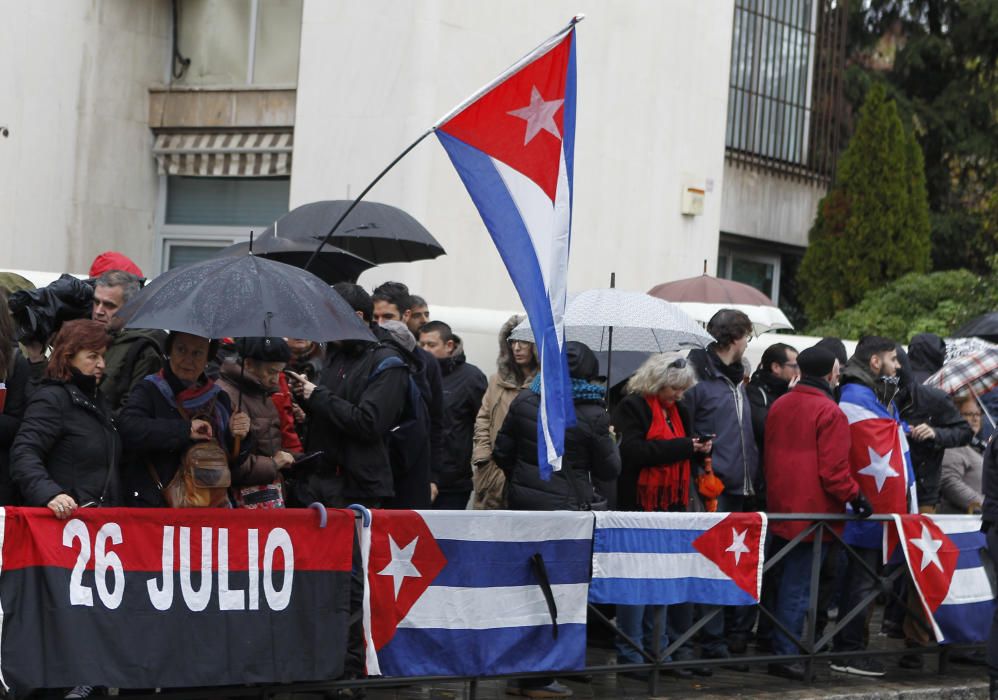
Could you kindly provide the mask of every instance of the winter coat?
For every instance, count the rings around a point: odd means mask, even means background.
[[[596,498],[590,478],[610,481],[620,474],[620,457],[609,429],[610,422],[602,400],[580,399],[575,400],[576,425],[565,431],[565,450],[561,470],[552,474],[550,480],[542,480],[538,463],[537,424],[540,407],[540,395],[528,389],[514,399],[496,439],[493,460],[505,473],[508,507],[514,510],[548,511],[553,510],[587,510]]]
[[[724,483],[726,493],[730,495],[754,495],[759,474],[759,457],[752,426],[751,409],[745,388],[741,382],[734,383],[720,370],[721,360],[712,350],[692,350],[688,358],[697,370],[699,381],[685,393],[682,401],[691,416],[693,434],[715,434],[712,456],[713,471]]]
[[[251,423],[250,432],[243,441],[249,445],[249,453],[231,469],[232,486],[249,486],[273,483],[278,478],[279,470],[273,456],[283,449],[280,414],[271,397],[272,391],[265,390],[258,381],[244,374],[240,377],[240,365],[235,362],[226,362],[221,365],[221,376],[216,382],[227,395],[232,406],[248,415]]]
[[[759,456],[764,454],[765,425],[769,409],[775,401],[790,390],[789,383],[785,380],[775,375],[767,368],[760,368],[753,374],[746,391],[751,407],[752,426]]]
[[[900,348],[897,356],[901,364],[901,388],[895,402],[902,418],[911,429],[923,423],[930,425],[935,432],[935,438],[928,440],[916,440],[909,436],[910,456],[916,479],[916,490],[919,507],[936,506],[940,499],[940,484],[943,456],[946,449],[968,445],[973,437],[973,432],[948,395],[943,391],[917,383],[914,379],[908,357]]]
[[[992,439],[984,451],[982,469],[982,489],[984,496],[982,512],[983,529],[998,526],[998,446],[998,441]]]
[[[46,379],[32,394],[11,450],[11,475],[26,506],[45,506],[58,494],[68,494],[81,506],[88,504],[110,506],[121,505],[122,493],[120,478],[121,441],[112,421],[109,408],[97,391],[93,378],[75,374],[72,380],[66,381]]]
[[[472,488],[472,453],[475,422],[488,382],[481,370],[467,362],[462,348],[457,346],[451,356],[437,360],[442,375],[444,408],[443,437],[445,448],[442,461],[436,468],[435,481],[440,492],[469,492]]]
[[[968,514],[973,503],[979,508],[985,499],[982,493],[983,459],[981,451],[975,446],[969,445],[946,450],[943,457],[940,488],[941,496],[938,512],[945,514]]]
[[[622,467],[617,490],[617,510],[635,511],[640,509],[637,500],[637,482],[642,468],[672,464],[690,459],[690,494],[686,508],[686,512],[698,512],[704,509],[696,488],[696,478],[703,460],[694,453],[689,412],[682,403],[677,403],[677,409],[687,437],[664,440],[647,440],[646,436],[652,424],[652,412],[644,396],[637,394],[628,394],[615,407],[613,415],[614,430],[618,437]]]
[[[116,416],[127,400],[132,388],[145,377],[159,371],[162,366],[162,348],[165,344],[166,335],[162,330],[138,330],[110,331],[111,342],[105,353],[105,372],[99,390]]]
[[[922,384],[930,376],[939,370],[945,362],[946,352],[945,342],[937,335],[930,333],[921,333],[912,337],[907,352],[911,365],[912,376],[915,382]]]
[[[20,426],[29,396],[29,384],[31,372],[28,362],[19,351],[14,351],[5,381],[6,391],[3,410],[0,414],[0,506],[18,505],[20,500],[10,476],[10,450]]]
[[[400,509],[429,509],[432,505],[431,485],[433,465],[438,463],[442,450],[443,388],[435,356],[416,346],[411,350],[401,345],[386,332],[384,341],[393,344],[410,371],[410,379],[398,426],[390,431],[388,438],[389,450],[395,485],[395,495],[385,506]]]
[[[182,417],[175,403],[167,399],[154,383],[151,374],[134,387],[117,420],[126,454],[125,485],[128,496],[137,507],[167,507],[166,503],[150,470],[154,470],[157,479],[164,487],[170,483],[180,466],[183,455],[195,442],[190,437],[191,421]],[[228,395],[220,390],[215,401],[214,414],[217,421],[221,415],[231,415],[233,409]],[[163,371],[176,396],[184,388],[166,364]],[[230,455],[234,442],[227,425],[220,436],[215,432],[217,438]],[[247,452],[247,445],[243,444],[242,453]]]
[[[829,389],[801,383],[776,400],[770,409],[766,423],[764,466],[767,485],[767,511],[773,513],[843,513],[845,505],[859,494],[859,486],[852,475],[849,461],[851,441],[848,419],[835,402]],[[807,527],[808,521],[782,521],[770,520],[770,530],[775,535],[789,541]]]
[[[472,504],[475,509],[497,509],[505,506],[505,475],[492,459],[495,440],[508,412],[510,405],[522,390],[529,387],[534,375],[522,376],[516,365],[507,341],[512,331],[524,317],[512,316],[501,328],[499,334],[499,355],[497,361],[497,372],[490,377],[475,421],[472,457],[473,473],[473,497]]]
[[[394,495],[394,484],[386,438],[390,430],[397,425],[403,409],[408,389],[409,370],[394,345],[383,343],[351,343],[329,350],[328,363],[320,375],[316,388],[304,405],[308,414],[306,452],[322,451],[323,455],[318,465],[296,482],[295,493],[298,500],[307,504],[316,501],[335,506],[343,506],[358,499],[373,504]],[[399,364],[372,377],[379,364],[393,357]]]

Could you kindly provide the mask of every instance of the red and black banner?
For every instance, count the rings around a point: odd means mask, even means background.
[[[315,510],[83,509],[67,521],[57,520],[47,508],[0,508],[0,631],[0,681],[18,695],[32,688],[69,687],[82,684],[126,688],[187,687],[328,680],[341,676],[347,635],[354,515],[350,510],[330,510],[324,529]]]

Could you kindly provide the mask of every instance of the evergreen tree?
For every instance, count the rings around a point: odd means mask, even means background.
[[[820,203],[817,217],[809,235],[810,244],[800,268],[800,279],[805,307],[812,322],[822,320],[862,299],[867,292],[912,271],[923,272],[928,269],[930,246],[924,175],[920,153],[916,142],[905,134],[894,102],[889,100],[883,84],[874,84],[870,89],[859,115],[855,131],[839,162],[835,181],[829,193]]]

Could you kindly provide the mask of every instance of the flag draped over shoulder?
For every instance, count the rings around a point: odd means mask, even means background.
[[[915,483],[907,439],[893,404],[890,410],[880,403],[870,388],[858,383],[847,383],[842,388],[839,406],[849,421],[851,441],[850,464],[852,474],[877,514],[907,513],[909,498],[916,512]],[[883,525],[878,522],[850,522],[846,524],[845,535],[846,542],[869,548],[881,548],[883,540]]]
[[[985,535],[980,532],[981,516],[951,515],[916,515],[895,515],[895,523],[906,562],[937,641],[945,643],[979,643],[987,640],[995,608],[994,595],[981,555],[986,546]]]
[[[538,434],[539,464],[544,475],[560,468],[564,449],[564,430],[575,423],[570,380],[563,348],[564,336],[563,319],[567,296],[567,280],[571,224],[576,102],[576,47],[574,23],[551,38],[436,124],[435,130],[484,221],[528,314],[541,366],[541,405]]]

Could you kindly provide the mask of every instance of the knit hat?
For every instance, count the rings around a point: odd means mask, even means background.
[[[128,272],[142,278],[143,274],[140,268],[129,258],[120,252],[114,251],[107,251],[98,255],[91,264],[89,275],[93,279],[108,271],[117,270]]]
[[[797,357],[797,364],[799,365],[802,375],[813,377],[824,377],[831,373],[835,362],[837,358],[831,351],[825,348],[815,346],[801,351]]]

